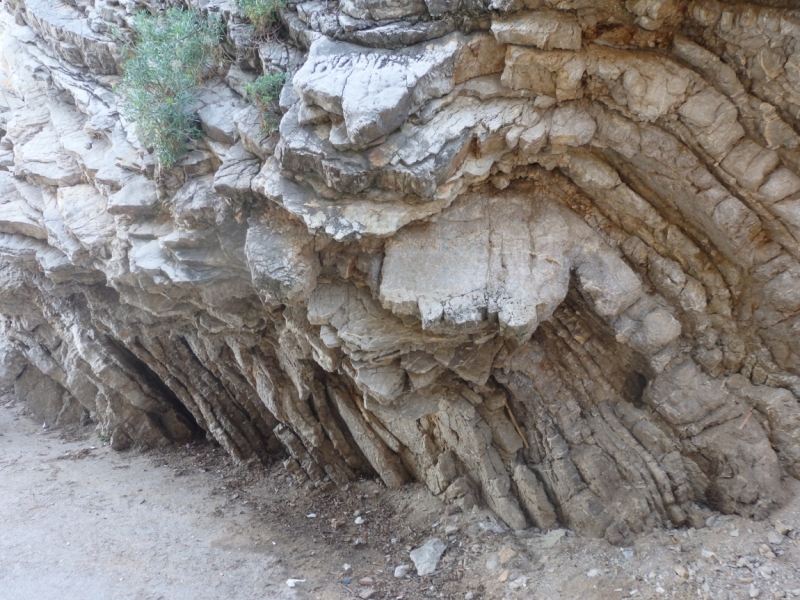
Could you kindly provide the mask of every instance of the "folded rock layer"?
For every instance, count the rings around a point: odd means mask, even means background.
[[[283,454],[286,470],[315,486],[343,486],[361,476],[377,476],[389,487],[416,480],[463,509],[485,503],[511,528],[563,526],[619,544],[655,526],[702,525],[710,509],[763,518],[787,498],[782,479],[800,474],[800,14],[789,2],[739,3],[716,1],[403,0],[291,1],[279,10],[283,35],[258,38],[231,0],[190,3],[224,17],[229,64],[204,83],[195,112],[204,134],[168,173],[142,145],[113,90],[122,69],[115,31],[127,32],[135,9],[161,10],[174,1],[6,0],[0,16],[0,391],[20,397],[48,425],[91,420],[116,449],[155,447],[207,436],[240,462]],[[285,72],[279,132],[266,135],[258,110],[245,100],[244,86],[259,74]]]

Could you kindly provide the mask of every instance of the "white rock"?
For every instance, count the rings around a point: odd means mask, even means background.
[[[399,579],[405,577],[410,569],[410,565],[404,564],[396,567],[394,571],[394,577]]]
[[[554,110],[550,132],[550,141],[552,146],[562,146],[575,147],[587,144],[594,136],[597,126],[593,118],[576,104],[566,104]]]
[[[409,114],[427,100],[448,93],[454,85],[452,78],[448,76],[462,42],[460,35],[452,35],[436,41],[398,50],[383,50],[367,48],[321,36],[312,43],[306,62],[294,76],[293,85],[306,104],[319,106],[328,112],[343,117],[346,135],[351,144],[362,146],[396,129],[404,123]]]
[[[113,214],[148,215],[154,211],[158,200],[156,183],[141,176],[134,178],[117,192],[111,195],[108,199],[108,213]]]
[[[430,574],[434,572],[441,556],[448,547],[438,538],[432,538],[422,546],[412,551],[410,556],[417,570],[417,574],[421,576]]]
[[[409,314],[421,318],[424,329],[451,328],[458,330],[475,326],[496,313],[499,327],[509,337],[525,340],[534,332],[540,320],[549,317],[567,294],[571,273],[576,273],[579,286],[591,297],[596,308],[602,315],[613,316],[635,301],[641,293],[640,282],[622,260],[583,223],[547,201],[533,203],[525,196],[507,193],[497,202],[480,195],[466,194],[455,204],[441,213],[437,221],[426,227],[402,231],[387,243],[380,287],[380,304],[398,314]],[[488,370],[477,378],[473,368],[473,381],[482,385],[489,376]],[[436,264],[436,269],[418,269],[421,264]],[[492,270],[493,261],[502,266]]]
[[[340,5],[340,10],[346,14],[356,19],[367,20],[378,20],[397,19],[405,17],[424,13],[426,9],[426,4],[421,0],[404,0],[388,2],[380,0],[343,0]],[[300,6],[306,6],[301,4],[298,8],[298,12],[300,12]]]

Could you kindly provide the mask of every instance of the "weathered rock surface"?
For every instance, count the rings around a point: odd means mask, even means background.
[[[91,418],[116,449],[162,445],[206,434],[239,461],[286,453],[285,467],[316,485],[344,485],[361,475],[375,475],[392,487],[414,478],[465,510],[484,502],[511,528],[563,526],[619,544],[657,525],[703,525],[707,507],[762,519],[786,498],[781,478],[800,474],[800,13],[791,9],[698,0],[687,5],[659,2],[604,3],[510,2],[349,0],[338,3],[304,2],[280,9],[287,40],[255,41],[228,0],[197,3],[225,17],[233,65],[206,85],[196,110],[204,135],[170,172],[162,172],[120,113],[111,85],[119,71],[112,26],[125,28],[138,2],[12,0],[0,14],[0,392],[19,395],[49,425]],[[265,135],[257,111],[243,99],[243,85],[263,71],[287,71],[279,134]]]

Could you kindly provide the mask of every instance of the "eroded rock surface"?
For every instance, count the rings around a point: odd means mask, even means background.
[[[207,83],[196,109],[204,136],[169,173],[161,170],[124,119],[112,87],[120,68],[111,26],[125,28],[138,2],[12,0],[0,12],[0,71],[0,387],[28,401],[36,415],[52,425],[90,418],[117,449],[161,445],[207,435],[239,461],[285,454],[285,468],[319,486],[343,486],[360,476],[375,475],[390,487],[415,479],[464,510],[485,503],[512,528],[563,526],[619,544],[656,525],[703,525],[709,508],[762,519],[786,498],[781,478],[800,475],[800,13],[796,9],[704,0],[673,2],[356,1],[291,3],[280,11],[286,39],[258,40],[228,0],[197,3],[224,16],[232,65]],[[243,99],[244,83],[277,69],[287,73],[279,134],[265,135],[257,111]]]

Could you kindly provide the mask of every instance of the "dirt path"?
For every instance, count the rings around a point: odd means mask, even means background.
[[[18,416],[19,408],[0,409],[0,596],[3,600],[142,599],[234,599],[292,598],[296,595],[284,583],[287,577],[274,554],[231,544],[237,533],[247,527],[247,515],[213,516],[225,499],[213,496],[213,477],[199,471],[180,478],[179,484],[168,470],[154,467],[148,457],[115,453],[94,438],[65,442],[57,432],[44,432],[27,418]]]
[[[279,463],[269,470],[254,465],[234,467],[218,448],[202,445],[144,454],[112,452],[88,427],[76,432],[44,431],[26,417],[20,404],[0,405],[0,600],[186,599],[199,600],[405,598],[637,599],[642,598],[720,599],[800,597],[800,540],[795,538],[800,522],[800,485],[793,480],[794,500],[770,520],[758,523],[734,517],[712,516],[703,530],[655,531],[639,536],[632,548],[614,548],[604,541],[578,538],[567,531],[509,533],[484,509],[463,514],[445,506],[418,485],[390,491],[373,481],[361,481],[344,491],[324,492],[286,473]],[[432,537],[439,537],[449,546],[433,575],[417,577],[408,552]],[[407,577],[394,578],[394,569],[403,563],[412,566]],[[292,589],[286,585],[287,578],[305,579]]]

